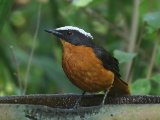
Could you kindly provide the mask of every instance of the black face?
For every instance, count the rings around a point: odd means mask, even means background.
[[[52,29],[50,30],[45,30],[46,32],[51,33],[57,37],[66,41],[67,42],[71,43],[75,45],[84,45],[88,46],[93,43],[92,39],[91,37],[84,34],[76,30],[60,30]]]

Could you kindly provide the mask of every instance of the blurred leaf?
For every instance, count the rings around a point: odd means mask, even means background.
[[[0,68],[4,68],[2,69],[0,69],[0,85],[1,83],[0,87],[0,91],[4,91],[2,92],[8,95],[10,94],[14,94],[15,90],[14,92],[15,88],[15,87],[12,80],[11,79],[11,75],[10,77],[9,71],[7,67],[6,68],[4,63],[0,61]]]
[[[132,83],[131,86],[132,94],[146,95],[149,94],[149,93],[151,89],[151,85],[149,80],[147,79],[142,79],[144,78],[140,79],[139,79]]]
[[[136,53],[129,53],[122,51],[118,50],[114,50],[114,56],[118,59],[119,63],[125,63],[131,61],[136,55]]]
[[[74,5],[78,7],[83,7],[87,5],[94,0],[73,0],[72,3]]]
[[[160,65],[160,45],[157,51],[156,60],[156,64]]]
[[[151,41],[152,41],[156,39],[157,33],[158,32],[155,32],[154,28],[150,27],[151,26],[146,26],[144,33],[144,38],[147,38],[144,40]]]
[[[103,24],[98,21],[93,21],[93,26],[95,27],[93,27],[96,32],[97,33],[104,34],[105,35],[107,31],[108,28]]]
[[[160,11],[155,11],[157,12],[151,12],[146,14],[143,19],[144,19],[145,23],[146,21],[148,25],[155,30],[159,29],[160,27]]]
[[[152,85],[152,89],[151,94],[156,95],[160,95],[160,86],[159,88],[160,84],[160,73],[156,73],[158,74],[154,74],[151,78],[152,82],[153,80]]]
[[[19,27],[21,27],[25,25],[26,21],[26,20],[22,12],[23,11],[14,11],[11,16],[11,20],[14,26]]]
[[[157,83],[160,84],[160,73],[154,75],[150,78],[153,80]]]
[[[7,19],[8,15],[9,17],[9,12],[12,4],[13,2],[13,0],[9,1],[11,0],[0,0],[0,29],[1,29],[4,23]]]

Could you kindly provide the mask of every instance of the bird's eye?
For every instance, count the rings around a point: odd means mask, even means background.
[[[69,32],[68,30],[67,35],[71,36],[73,34],[70,30]]]

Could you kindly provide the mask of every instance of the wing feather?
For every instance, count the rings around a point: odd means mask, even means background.
[[[93,49],[96,55],[103,63],[104,68],[111,70],[116,76],[117,77],[120,79],[121,76],[119,72],[119,63],[117,59],[115,58],[108,52],[103,48],[98,46],[94,46],[94,48]]]

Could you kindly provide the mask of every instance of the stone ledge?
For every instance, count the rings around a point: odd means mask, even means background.
[[[83,98],[81,102],[81,106],[77,110],[71,108],[74,106],[76,100],[80,97],[80,95],[74,94],[55,95],[51,94],[46,94],[48,95],[36,95],[16,96],[12,96],[0,97],[0,120],[46,120],[44,119],[51,120],[71,120],[75,119],[79,120],[83,117],[83,120],[137,120],[159,120],[160,118],[160,113],[159,115],[160,107],[160,96],[131,96],[115,97],[113,98],[109,97],[106,99],[105,106],[102,107],[98,105],[100,104],[103,97],[103,95],[87,95]]]

